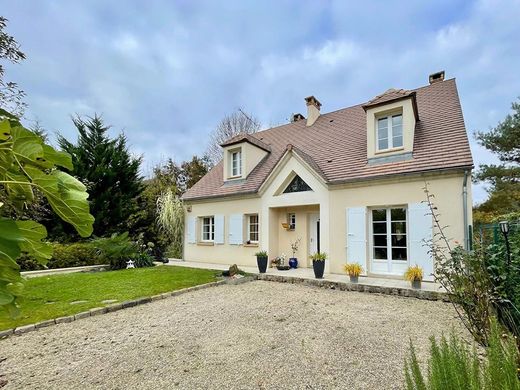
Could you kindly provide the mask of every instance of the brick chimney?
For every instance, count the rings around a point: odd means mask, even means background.
[[[310,96],[306,98],[305,99],[306,103],[308,112],[307,113],[307,126],[312,126],[318,118],[320,116],[320,112],[321,104],[314,96]]]
[[[430,85],[434,83],[444,81],[445,77],[445,71],[443,70],[429,75],[429,83]]]

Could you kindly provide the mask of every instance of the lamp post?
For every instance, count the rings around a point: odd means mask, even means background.
[[[510,266],[511,260],[511,255],[509,242],[508,238],[509,230],[509,225],[508,221],[501,221],[500,223],[499,221],[500,229],[501,231],[504,236],[506,248],[507,259],[507,263],[508,271]]]

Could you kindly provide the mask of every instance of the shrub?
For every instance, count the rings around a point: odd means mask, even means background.
[[[416,281],[421,281],[423,277],[423,271],[421,267],[417,265],[413,266],[409,266],[404,275],[404,279],[411,282]]]
[[[20,266],[20,270],[23,271],[29,271],[45,269],[45,266],[38,261],[32,257],[25,253],[22,253],[20,257],[16,260],[18,265]]]
[[[363,269],[361,265],[357,263],[354,263],[350,264],[348,263],[344,265],[344,270],[349,276],[358,277],[363,271]]]
[[[99,256],[99,254],[91,242],[77,242],[79,243],[65,244],[53,243],[53,253],[52,257],[47,264],[47,268],[61,268],[85,266],[101,264],[105,263],[103,258]]]
[[[407,390],[456,390],[460,389],[483,390],[501,389],[508,390],[520,390],[520,382],[517,375],[517,362],[518,356],[514,340],[510,335],[503,337],[496,321],[491,321],[491,330],[486,360],[481,363],[475,347],[471,349],[459,338],[452,333],[449,340],[443,335],[439,343],[431,336],[430,341],[430,357],[428,363],[427,376],[423,374],[421,369],[412,342],[410,346],[410,356],[405,361],[405,368],[404,372]]]
[[[110,268],[114,270],[127,268],[127,261],[133,260],[136,267],[144,267],[153,266],[154,257],[150,254],[153,249],[153,243],[143,244],[140,240],[134,241],[130,239],[127,232],[120,234],[114,234],[110,237],[93,239],[92,243],[106,263],[110,264]]]

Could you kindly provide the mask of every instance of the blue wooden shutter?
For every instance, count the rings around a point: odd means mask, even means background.
[[[347,263],[357,263],[361,265],[366,273],[367,269],[366,246],[367,248],[366,231],[366,207],[357,207],[355,208],[347,208],[346,213],[347,250]]]
[[[224,225],[225,219],[224,215],[215,215],[214,218],[214,225],[215,223],[214,229],[215,227],[214,233],[215,231],[214,242],[216,244],[224,244]]]
[[[196,243],[196,217],[190,216],[187,220],[187,242],[190,243]]]
[[[408,227],[407,229],[409,237],[409,265],[412,266],[417,264],[423,269],[423,279],[429,281],[433,281],[433,260],[430,252],[431,244],[433,237],[433,222],[430,210],[427,204],[423,203],[408,204]]]
[[[232,245],[239,245],[243,244],[243,214],[232,214],[229,218],[229,237],[228,242]]]

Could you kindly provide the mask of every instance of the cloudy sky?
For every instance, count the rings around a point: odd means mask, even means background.
[[[304,97],[313,94],[323,103],[322,113],[363,102],[391,87],[410,89],[425,85],[429,74],[444,69],[448,78],[456,77],[476,164],[492,161],[494,157],[474,143],[472,132],[492,127],[509,112],[511,102],[520,96],[520,22],[520,1],[471,1],[455,0],[416,1],[221,1],[37,0],[14,1],[0,0],[0,13],[9,19],[8,31],[18,40],[27,56],[23,64],[7,67],[8,78],[18,82],[27,93],[27,120],[37,119],[49,132],[59,131],[71,140],[77,136],[69,118],[71,114],[93,115],[100,112],[116,134],[122,130],[127,134],[133,152],[145,155],[145,173],[155,163],[170,157],[179,161],[204,152],[208,135],[222,116],[240,107],[255,114],[266,127],[287,122],[291,113],[305,111]],[[473,198],[477,202],[485,199],[487,193],[478,185]]]

